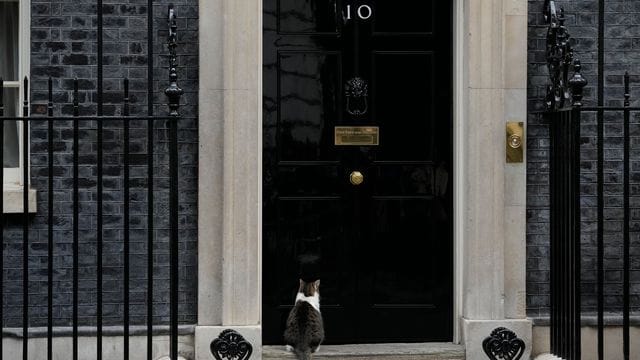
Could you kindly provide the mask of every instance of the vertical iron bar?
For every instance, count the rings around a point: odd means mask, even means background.
[[[568,158],[567,149],[567,113],[565,110],[561,127],[562,129],[562,155],[563,163],[561,168],[562,198],[561,196],[562,212],[562,223],[561,227],[562,233],[561,239],[562,251],[561,249],[563,270],[561,277],[562,311],[561,315],[562,325],[562,357],[567,358],[568,325],[567,320],[568,311],[567,310],[568,301],[567,290],[567,272],[568,268],[567,259],[568,256],[567,251],[568,247],[567,222],[568,220],[566,195],[568,190],[567,187],[567,174],[566,159]]]
[[[150,119],[147,123],[147,171],[148,185],[147,200],[148,204],[147,215],[147,312],[147,360],[153,360],[153,265],[154,243],[153,239],[154,235],[154,153],[154,121]],[[148,26],[148,40],[147,44],[148,52],[148,116],[153,116],[153,109],[154,79],[153,72],[154,62],[153,39],[153,0],[148,0],[148,12],[147,16]]]
[[[178,246],[178,198],[178,141],[177,122],[177,118],[170,120],[170,218],[170,288],[171,298],[170,302],[171,344],[171,360],[178,360],[178,303],[179,299],[178,294],[179,279],[178,254],[179,249]]]
[[[170,360],[178,360],[178,326],[179,276],[178,272],[179,268],[178,264],[179,258],[178,254],[179,246],[178,218],[179,214],[178,173],[178,126],[180,98],[184,91],[177,85],[177,24],[175,11],[173,5],[170,5],[168,13],[169,29],[168,47],[170,52],[170,86],[164,91],[169,100],[169,107],[171,119],[169,121],[170,132],[169,137],[170,164],[169,168],[170,176],[170,285]]]
[[[572,138],[571,129],[571,112],[567,112],[565,123],[565,138],[568,142],[565,145],[565,191],[565,221],[564,225],[565,229],[565,285],[566,287],[565,292],[566,296],[565,301],[565,317],[566,355],[569,360],[574,360],[571,353],[572,343],[571,332],[572,309],[572,290],[571,292],[574,271],[572,259],[572,218],[571,185],[571,178],[572,174],[571,169],[572,158],[571,147]]]
[[[77,118],[79,115],[79,103],[78,80],[77,78],[74,79],[73,112],[73,116],[76,117],[73,121],[73,272],[72,329],[72,360],[78,360],[78,286],[79,280],[78,275],[79,239],[79,122]]]
[[[573,275],[575,270],[573,262],[573,233],[572,228],[573,212],[572,192],[571,181],[573,174],[570,167],[573,163],[573,134],[571,130],[572,111],[568,112],[565,124],[565,129],[567,135],[566,154],[566,190],[567,204],[566,211],[565,234],[567,235],[566,242],[567,249],[566,268],[567,287],[565,291],[567,295],[567,307],[566,311],[567,325],[567,359],[574,360],[573,355],[573,340],[572,336],[573,320],[573,293],[572,289],[574,276]]]
[[[130,323],[129,274],[130,268],[129,264],[130,242],[130,227],[129,210],[130,186],[129,182],[130,178],[129,167],[129,151],[130,153],[129,134],[130,127],[129,120],[125,117],[129,116],[129,80],[125,77],[124,82],[124,133],[123,137],[124,145],[123,159],[124,175],[124,194],[123,198],[124,212],[123,216],[124,226],[124,290],[124,343],[123,354],[125,360],[129,360],[129,331]]]
[[[567,126],[566,124],[568,142],[567,147],[568,162],[567,171],[567,214],[568,220],[566,224],[568,237],[567,240],[568,253],[567,266],[569,270],[567,274],[568,279],[567,284],[568,301],[567,314],[568,324],[567,328],[568,336],[568,359],[575,360],[573,331],[575,318],[574,306],[575,294],[574,290],[575,282],[575,271],[574,234],[575,208],[572,200],[574,195],[573,181],[574,171],[573,172],[575,138],[573,132],[573,115],[575,111],[572,109],[567,118]]]
[[[53,158],[53,140],[54,136],[53,129],[53,93],[52,78],[50,77],[48,81],[48,96],[49,94],[48,104],[48,157],[48,222],[47,226],[48,230],[48,288],[47,305],[48,309],[47,330],[47,359],[52,360],[53,356],[53,209],[54,205]]]
[[[604,170],[603,166],[604,158],[604,120],[603,111],[599,109],[597,121],[597,301],[598,359],[604,360],[604,233],[603,229],[604,225]]]
[[[0,196],[0,360],[3,360],[3,338],[4,320],[3,322],[4,314],[3,310],[4,300],[4,234],[4,205],[3,196]],[[4,117],[4,82],[2,77],[0,77],[0,119]],[[0,159],[4,160],[4,153],[3,149],[4,143],[4,121],[0,126]],[[0,184],[4,184],[4,172],[0,170]]]
[[[623,257],[623,354],[625,360],[629,360],[630,352],[630,233],[630,193],[629,189],[630,175],[630,133],[629,129],[630,125],[630,80],[628,72],[624,76],[624,85],[625,87],[624,102],[624,173],[623,188],[624,206]]]
[[[571,176],[570,180],[572,189],[570,196],[571,205],[572,223],[570,224],[572,233],[572,258],[573,268],[569,269],[572,274],[573,282],[571,290],[573,294],[572,303],[572,327],[570,335],[572,342],[572,359],[581,360],[581,214],[580,191],[581,133],[581,114],[583,93],[583,89],[587,84],[587,80],[582,77],[581,72],[582,66],[579,60],[575,60],[574,65],[574,74],[572,78],[569,82],[572,90],[572,101],[571,122],[569,128],[572,138],[571,145],[572,153]]]
[[[24,79],[23,120],[22,154],[23,170],[23,253],[23,345],[23,359],[28,360],[28,351],[29,303],[29,271],[28,267],[29,261],[29,231],[28,227],[29,223],[29,201],[28,197],[29,185],[29,131],[28,127],[29,105],[29,99],[28,80],[26,76]]]
[[[562,157],[561,150],[562,150],[561,127],[564,114],[562,112],[558,114],[556,127],[556,169],[555,182],[556,194],[555,198],[556,202],[556,212],[555,239],[555,245],[556,253],[555,257],[557,273],[556,278],[556,341],[556,354],[561,356],[562,322],[562,290],[561,286],[562,266],[562,243],[561,222],[562,206],[561,202],[562,190],[561,162]]]
[[[558,300],[557,277],[559,273],[557,266],[557,198],[558,194],[557,187],[557,163],[558,159],[557,140],[557,132],[558,120],[560,113],[554,112],[552,115],[550,127],[551,147],[550,194],[551,217],[550,222],[551,227],[550,232],[550,237],[551,241],[550,248],[550,256],[551,262],[550,266],[551,274],[550,294],[551,330],[551,342],[550,346],[552,354],[557,354],[558,349],[557,332],[558,318],[557,314],[558,310]]]
[[[576,338],[577,315],[576,312],[578,305],[575,301],[579,298],[576,289],[579,271],[577,255],[578,251],[577,244],[580,244],[580,239],[576,239],[576,224],[579,222],[580,214],[577,213],[578,209],[575,199],[579,195],[575,193],[578,189],[575,181],[578,175],[576,171],[576,162],[578,158],[578,147],[579,141],[575,129],[577,123],[576,118],[579,114],[578,109],[571,110],[571,118],[570,127],[572,140],[571,143],[571,203],[571,221],[569,225],[571,226],[571,264],[572,268],[571,275],[571,312],[569,315],[571,319],[571,327],[569,330],[571,334],[571,359],[577,359]]]
[[[598,360],[604,360],[604,231],[604,171],[603,167],[604,157],[604,114],[602,110],[599,110],[597,120],[597,136],[598,140],[597,149],[597,200],[598,204],[597,225],[597,286],[598,298],[597,302],[598,332]],[[605,11],[605,0],[598,0],[598,94],[597,96],[598,106],[604,106],[604,59]]]
[[[103,338],[103,243],[103,123],[101,119],[97,119],[97,124],[97,181],[96,185],[97,199],[97,213],[96,226],[97,236],[96,253],[97,261],[96,280],[97,286],[96,322],[97,326],[96,355],[96,360],[102,360]],[[97,116],[103,116],[103,0],[97,0]]]
[[[560,123],[558,126],[558,143],[560,157],[558,167],[558,185],[559,189],[558,204],[559,208],[558,237],[558,250],[560,274],[558,279],[559,283],[559,299],[558,323],[559,327],[558,331],[559,341],[559,355],[564,358],[565,356],[565,348],[564,344],[566,340],[566,335],[564,331],[565,327],[565,294],[566,288],[564,282],[565,268],[564,257],[565,259],[564,232],[564,195],[565,191],[564,186],[564,167],[562,162],[564,158],[564,144],[566,141],[564,138],[564,123],[566,116],[563,110],[560,119]]]
[[[574,234],[573,238],[574,242],[574,285],[573,290],[574,294],[573,325],[574,358],[578,360],[581,359],[581,252],[581,215],[580,192],[581,133],[581,106],[575,106],[574,111],[573,128],[574,140],[573,144],[574,148],[573,167],[573,188],[574,220]]]

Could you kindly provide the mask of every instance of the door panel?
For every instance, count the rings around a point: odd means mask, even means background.
[[[279,33],[284,34],[316,34],[320,33],[335,34],[338,30],[338,13],[337,0],[279,0],[278,9]]]
[[[330,121],[338,116],[341,59],[338,52],[280,52],[278,60],[278,95],[277,101],[279,110],[278,135],[278,148],[280,152],[282,161],[317,160],[335,160],[335,150],[333,146],[333,130]]]
[[[342,339],[354,339],[355,329],[343,326],[344,322],[353,323],[355,315],[353,303],[355,287],[351,276],[352,270],[348,256],[352,252],[345,228],[349,226],[351,219],[345,212],[344,199],[337,197],[283,197],[278,200],[278,216],[277,241],[269,242],[267,252],[274,255],[268,261],[272,281],[267,282],[272,290],[267,296],[277,295],[275,311],[273,315],[275,324],[283,324],[292,306],[297,292],[298,276],[301,261],[306,257],[317,256],[321,258],[322,278],[322,312],[326,323],[325,330]],[[279,342],[283,333],[277,333]]]
[[[431,341],[450,341],[449,333],[442,328],[449,328],[450,321],[448,309],[450,305],[449,287],[446,282],[452,277],[448,259],[442,256],[448,253],[450,241],[439,204],[440,200],[429,195],[422,196],[373,196],[369,222],[375,225],[364,239],[367,244],[363,244],[365,263],[359,269],[360,287],[358,291],[363,298],[360,300],[359,333],[364,335],[370,342],[423,341],[427,338]],[[383,323],[395,331],[381,332],[369,330],[377,323]]]
[[[281,344],[287,314],[293,305],[302,261],[312,256],[320,259],[322,313],[325,320],[326,343],[452,341],[453,261],[452,212],[452,121],[451,4],[447,1],[423,0],[264,0],[263,237],[263,340],[265,344]],[[334,130],[336,126],[379,127],[379,146],[336,146]],[[372,8],[371,19],[357,19],[357,7],[364,4]],[[351,171],[361,171],[365,182],[357,187],[349,182]],[[355,92],[344,84],[357,78],[366,86]],[[350,4],[352,18],[345,12]]]
[[[433,144],[430,137],[436,135],[433,128],[434,122],[438,120],[433,117],[433,54],[428,52],[390,52],[375,51],[372,56],[373,98],[372,102],[373,118],[381,128],[380,146],[377,150],[377,160],[390,160],[399,161],[431,159]]]
[[[373,21],[374,32],[379,35],[405,35],[409,34],[414,35],[423,35],[430,34],[433,30],[433,17],[436,13],[437,9],[434,8],[434,0],[396,0],[392,1],[384,0],[378,0],[370,2],[375,9],[375,16]]]
[[[281,306],[290,305],[298,289],[290,284],[296,284],[298,280],[298,273],[290,271],[297,268],[301,257],[316,255],[321,256],[323,261],[323,280],[327,283],[322,286],[323,305],[332,306],[340,306],[342,302],[342,294],[349,291],[342,280],[349,270],[343,265],[348,261],[345,257],[345,247],[347,243],[343,229],[347,226],[343,212],[342,199],[338,197],[307,198],[295,197],[282,197],[279,201],[279,213],[278,242],[274,242],[272,250],[275,255],[275,269],[277,276],[276,288],[278,292],[278,301]]]

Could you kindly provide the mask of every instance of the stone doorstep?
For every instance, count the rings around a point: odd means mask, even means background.
[[[368,344],[346,345],[323,345],[318,353],[313,355],[313,359],[340,359],[363,360],[369,359],[386,360],[465,360],[465,351],[463,346],[450,343],[397,344],[393,344]],[[264,346],[262,349],[263,353],[262,358],[266,360],[285,359],[295,359],[294,355],[286,351],[283,346]]]

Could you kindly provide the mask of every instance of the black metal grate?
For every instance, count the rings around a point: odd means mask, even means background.
[[[169,195],[170,327],[170,358],[178,359],[178,245],[179,241],[178,224],[178,129],[180,98],[184,91],[177,85],[177,27],[176,16],[173,6],[169,6],[168,18],[169,24],[168,46],[169,50],[169,85],[165,91],[168,99],[169,114],[165,116],[156,116],[153,112],[153,21],[148,21],[148,116],[130,116],[129,79],[122,79],[123,89],[122,116],[103,116],[103,34],[102,0],[97,0],[98,51],[97,62],[97,112],[95,116],[80,116],[79,101],[79,80],[73,80],[73,116],[54,116],[53,79],[48,80],[47,116],[29,116],[29,80],[24,78],[24,99],[22,117],[4,117],[3,92],[0,91],[0,121],[17,121],[22,123],[24,129],[29,129],[30,124],[45,122],[48,136],[47,157],[48,214],[46,227],[48,236],[47,253],[48,264],[47,269],[47,359],[53,359],[54,327],[53,301],[54,263],[54,218],[56,211],[54,197],[55,168],[54,163],[55,150],[54,135],[58,123],[72,122],[73,165],[71,189],[73,208],[72,224],[73,252],[72,336],[73,342],[71,359],[78,360],[78,332],[79,246],[82,235],[79,225],[82,215],[79,196],[80,181],[80,131],[83,124],[96,123],[96,250],[97,262],[96,281],[97,285],[96,306],[97,359],[101,359],[103,352],[103,276],[104,272],[103,249],[104,215],[103,211],[104,151],[104,125],[122,124],[123,200],[123,241],[124,275],[123,358],[129,359],[130,315],[130,199],[131,138],[130,125],[132,121],[146,121],[147,161],[147,243],[147,359],[152,359],[154,325],[153,321],[154,227],[154,158],[154,130],[157,130],[156,121],[163,121],[168,134],[169,173]],[[23,360],[29,359],[28,345],[29,339],[29,306],[30,302],[29,285],[29,185],[30,171],[29,166],[23,166],[23,173],[22,256],[23,305],[22,322]],[[22,131],[22,146],[23,164],[29,164],[30,149],[29,130]],[[5,215],[0,211],[0,235],[3,231]],[[151,20],[153,14],[153,1],[149,0],[148,15]],[[4,126],[0,126],[0,139],[4,139]],[[0,249],[4,249],[4,236],[0,236]],[[0,269],[4,269],[4,257],[0,255]],[[4,298],[4,286],[0,286],[0,298]],[[3,172],[0,170],[0,184],[4,183]],[[2,359],[2,341],[0,337],[0,359]],[[5,205],[0,195],[0,209]],[[4,155],[0,145],[0,160]],[[0,78],[0,89],[4,83]],[[0,320],[3,314],[0,306]]]

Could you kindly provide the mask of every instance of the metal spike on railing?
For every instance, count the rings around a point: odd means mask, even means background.
[[[53,116],[53,81],[51,77],[49,77],[48,80],[48,97],[47,110],[48,116]]]
[[[574,60],[574,75],[569,82],[572,92],[572,106],[582,106],[583,91],[584,87],[588,84],[587,80],[583,77],[581,73],[582,67],[580,60]]]
[[[23,116],[26,117],[29,115],[29,81],[27,76],[25,76],[23,82],[24,86],[23,91]]]
[[[125,77],[124,82],[124,87],[123,108],[123,115],[125,116],[129,116],[129,108],[130,104],[129,91],[129,79]]]
[[[169,72],[170,86],[165,91],[169,101],[170,116],[178,116],[179,114],[180,99],[184,92],[177,84],[178,77],[177,72],[177,24],[175,10],[173,5],[169,5],[168,15],[169,27],[168,46],[170,54],[170,65]]]
[[[629,108],[630,104],[630,96],[631,98],[630,91],[630,76],[628,72],[625,72],[624,79],[624,86],[625,90],[624,99],[624,106]]]
[[[79,116],[79,88],[78,79],[74,77],[73,86],[73,116]]]
[[[4,81],[2,77],[0,77],[0,116],[4,116],[4,106],[3,102],[4,86]]]

